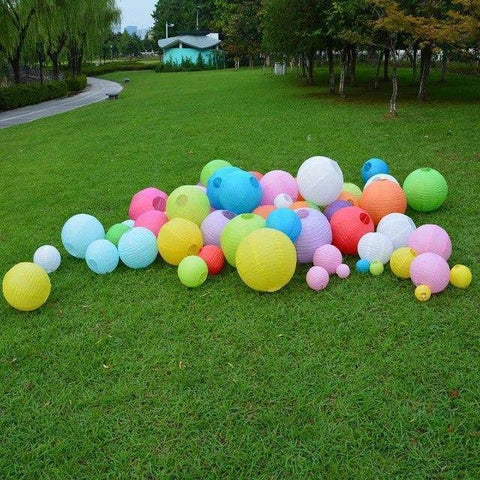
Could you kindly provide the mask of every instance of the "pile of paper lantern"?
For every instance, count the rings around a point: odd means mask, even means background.
[[[84,260],[89,269],[96,274],[111,274],[121,263],[132,269],[146,268],[157,262],[159,254],[163,262],[176,266],[180,281],[190,289],[202,285],[210,275],[220,274],[226,263],[236,269],[241,280],[252,289],[264,292],[278,291],[290,282],[298,264],[313,264],[306,276],[306,283],[314,292],[329,286],[331,274],[345,280],[350,274],[350,268],[344,261],[344,255],[359,255],[354,269],[361,274],[381,275],[388,261],[394,275],[401,279],[412,279],[417,299],[424,301],[446,288],[449,283],[465,289],[473,279],[470,270],[461,264],[450,268],[447,262],[452,252],[452,244],[448,234],[441,226],[428,224],[417,227],[406,211],[408,206],[420,212],[428,212],[439,208],[447,198],[448,188],[444,177],[433,168],[421,168],[409,174],[402,187],[391,174],[388,164],[380,158],[371,158],[363,164],[360,174],[365,185],[363,191],[357,184],[345,182],[339,163],[327,157],[317,156],[304,160],[295,176],[284,170],[273,170],[264,174],[256,171],[249,172],[220,159],[209,161],[201,171],[199,185],[180,185],[169,194],[155,187],[148,187],[134,194],[128,207],[128,219],[113,225],[106,231],[100,221],[90,214],[75,214],[65,222],[61,232],[62,247],[72,256]],[[8,303],[19,310],[32,311],[44,304],[51,290],[49,274],[57,270],[61,262],[60,252],[54,246],[46,245],[35,251],[33,263],[23,262],[10,269],[3,279],[3,292]]]

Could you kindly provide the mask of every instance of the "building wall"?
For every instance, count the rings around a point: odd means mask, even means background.
[[[173,63],[181,64],[183,59],[187,58],[196,63],[198,58],[198,54],[201,53],[204,61],[208,63],[212,62],[215,54],[215,49],[199,50],[191,48],[170,48],[165,50],[163,60],[166,63],[172,62]]]

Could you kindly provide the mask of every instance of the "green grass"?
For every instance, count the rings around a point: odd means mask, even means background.
[[[202,165],[212,158],[227,158],[242,168],[266,171],[280,167],[295,173],[302,161],[314,154],[331,156],[341,164],[347,181],[360,182],[359,166],[373,155],[388,159],[393,174],[402,181],[412,169],[427,165],[442,170],[451,187],[447,203],[431,215],[410,212],[417,223],[439,223],[450,232],[454,246],[451,264],[463,263],[473,268],[474,283],[466,292],[451,287],[422,305],[414,299],[412,283],[396,279],[389,271],[378,277],[353,275],[345,281],[333,277],[326,291],[313,293],[305,284],[306,265],[299,267],[291,283],[276,294],[260,294],[248,289],[231,267],[193,291],[181,286],[174,268],[159,261],[145,271],[132,271],[122,266],[109,276],[95,276],[84,263],[65,254],[61,268],[51,276],[53,288],[48,304],[32,314],[19,313],[0,302],[0,478],[5,479],[427,479],[480,479],[479,270],[479,90],[477,78],[450,76],[442,86],[432,79],[430,102],[421,105],[414,100],[414,87],[400,86],[399,118],[386,118],[389,86],[375,92],[366,83],[349,91],[346,101],[328,95],[324,86],[306,87],[292,76],[275,77],[257,70],[162,74],[129,72],[131,81],[118,102],[106,102],[0,132],[1,178],[0,272],[31,258],[36,247],[49,242],[60,247],[60,230],[67,217],[80,212],[94,213],[106,227],[125,218],[132,193],[151,184],[169,191],[182,184],[197,183]],[[125,75],[119,72],[108,77],[120,81]],[[408,72],[402,72],[404,84],[408,84]]]

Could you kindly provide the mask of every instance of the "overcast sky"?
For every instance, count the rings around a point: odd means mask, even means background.
[[[150,27],[154,24],[151,15],[157,0],[117,0],[117,3],[122,11],[122,27],[129,25],[135,25],[139,27]]]

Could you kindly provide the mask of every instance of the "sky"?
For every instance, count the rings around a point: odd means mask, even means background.
[[[117,0],[117,4],[122,11],[122,28],[129,25],[135,25],[141,28],[153,26],[153,21],[151,14],[153,11],[157,0]]]

